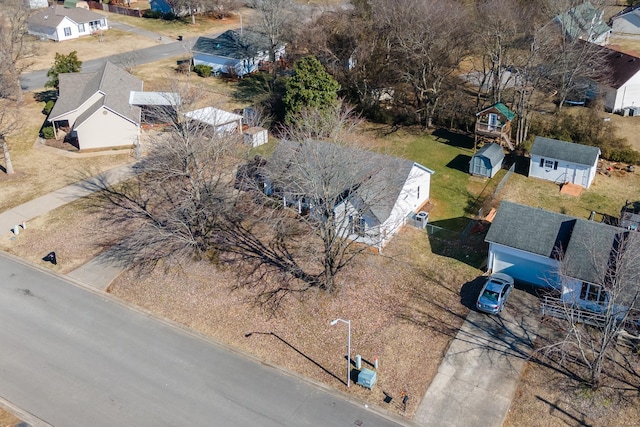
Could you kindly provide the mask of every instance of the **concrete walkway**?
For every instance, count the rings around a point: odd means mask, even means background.
[[[517,289],[512,293],[505,309],[500,316],[487,315],[474,311],[470,312],[447,352],[432,383],[419,406],[413,421],[414,425],[423,426],[433,426],[498,427],[503,425],[519,380],[521,370],[533,346],[538,327],[537,297]]]
[[[131,177],[135,174],[132,165],[123,165],[82,181],[72,184],[1,213],[0,214],[0,231],[5,232],[13,232],[14,227],[18,226],[20,232],[23,221],[28,225],[29,220],[33,219],[61,206],[79,199],[88,195],[95,191],[95,184],[104,181],[110,184],[114,184]],[[109,259],[108,250],[72,272],[68,273],[68,276],[96,289],[105,290],[111,282],[124,270],[123,266]]]
[[[103,180],[111,184],[117,183],[134,175],[132,165],[124,165],[104,172],[100,174],[82,181],[72,184],[37,198],[16,207],[0,213],[0,232],[4,232],[11,231],[15,225],[20,225],[23,221],[27,222],[52,210],[86,196],[95,191],[95,184]]]

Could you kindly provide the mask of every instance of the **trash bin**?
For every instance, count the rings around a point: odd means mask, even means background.
[[[177,38],[178,41],[182,41],[183,40],[183,36],[182,35],[178,35]]]

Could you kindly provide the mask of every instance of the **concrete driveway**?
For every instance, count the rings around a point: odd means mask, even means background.
[[[436,375],[415,415],[414,424],[424,426],[460,426],[473,427],[502,426],[518,383],[521,370],[532,348],[538,327],[538,301],[536,297],[522,290],[515,289],[511,294],[506,307],[501,315],[497,316],[471,311],[452,343]]]

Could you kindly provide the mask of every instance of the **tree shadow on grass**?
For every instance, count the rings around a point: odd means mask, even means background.
[[[239,80],[236,91],[233,94],[234,99],[241,102],[256,103],[256,101],[260,101],[269,97],[273,90],[271,76],[265,73],[257,73],[245,77]]]
[[[257,332],[249,332],[244,335],[247,339],[253,335],[263,335],[272,336],[281,342],[312,363],[326,373],[335,379],[346,385],[346,381],[340,378],[310,357],[281,337],[273,332]],[[353,376],[353,372],[350,372],[351,376]],[[356,375],[356,381],[357,379],[357,373]]]
[[[52,100],[54,101],[57,99],[58,95],[56,89],[51,89],[53,90],[44,90],[39,92],[35,92],[33,96],[35,101],[40,102],[45,102],[45,103]]]
[[[456,157],[446,164],[446,167],[453,169],[458,170],[467,174],[469,170],[469,165],[471,160],[471,156],[466,155],[462,154],[458,154]]]
[[[448,130],[443,128],[439,128],[432,133],[433,136],[437,138],[438,141],[449,145],[465,149],[473,149],[474,145],[474,139],[470,136],[464,133],[456,132]]]

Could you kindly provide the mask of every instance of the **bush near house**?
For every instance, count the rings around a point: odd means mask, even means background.
[[[201,77],[207,77],[211,76],[212,72],[212,67],[206,65],[200,64],[193,67],[193,71]]]
[[[50,112],[55,104],[56,103],[52,100],[50,100],[46,102],[45,107],[44,107],[42,112],[43,114],[48,116]]]
[[[54,130],[52,126],[47,126],[42,129],[42,134],[43,138],[48,139],[52,139],[55,137]]]

